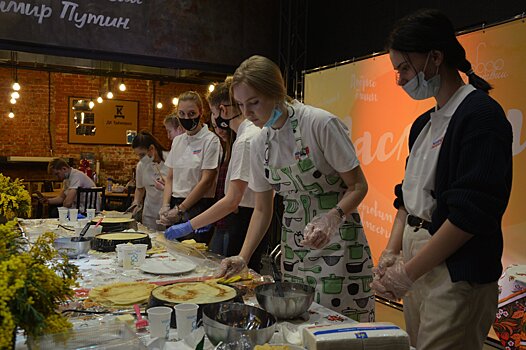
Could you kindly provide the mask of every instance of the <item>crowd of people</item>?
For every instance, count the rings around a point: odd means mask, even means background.
[[[169,153],[151,133],[142,130],[131,144],[140,160],[137,165],[135,198],[131,210],[150,228],[165,230],[166,239],[189,239],[209,243],[212,250],[224,256],[218,276],[233,276],[250,268],[260,271],[262,254],[267,247],[266,235],[272,218],[275,193],[281,195],[285,210],[280,231],[283,279],[313,285],[317,302],[342,314],[375,321],[375,294],[392,299],[403,299],[407,329],[413,346],[422,349],[480,348],[494,319],[497,306],[497,281],[501,273],[502,237],[501,220],[509,199],[512,173],[511,128],[500,105],[489,96],[490,85],[474,72],[448,18],[437,10],[421,10],[398,20],[389,37],[387,48],[399,85],[415,100],[433,98],[437,105],[414,120],[409,138],[409,152],[404,180],[394,188],[397,213],[388,244],[374,268],[367,239],[357,209],[367,193],[368,185],[346,126],[338,117],[327,111],[288,98],[280,68],[268,58],[254,55],[242,62],[235,72],[206,96],[211,115],[211,126],[204,123],[204,108],[201,96],[193,91],[182,92],[174,114],[166,117],[165,126],[172,144]],[[76,186],[92,185],[64,162],[52,163],[53,172],[61,179],[69,179],[69,184],[53,202],[68,204],[73,200]]]

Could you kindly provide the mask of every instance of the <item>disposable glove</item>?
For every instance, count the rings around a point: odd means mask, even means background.
[[[182,219],[182,214],[179,210],[177,206],[176,207],[165,212],[161,215],[160,216],[160,220],[162,224],[167,226],[176,223],[180,222]]]
[[[159,216],[161,217],[170,210],[170,206],[168,205],[164,205],[160,208],[159,212]]]
[[[168,240],[175,240],[185,236],[193,232],[193,229],[191,224],[190,221],[186,221],[186,222],[175,225],[172,226],[167,229],[164,234],[165,236]]]
[[[379,261],[377,266],[372,269],[373,273],[380,278],[385,274],[385,270],[389,267],[392,266],[400,255],[401,254],[396,254],[393,250],[389,249],[385,249],[381,254]]]
[[[381,295],[383,294],[391,296],[398,300],[402,298],[412,286],[413,282],[408,276],[405,268],[405,264],[402,257],[398,257],[392,266],[386,268],[384,275],[380,278],[375,278],[371,284],[371,287]]]
[[[323,248],[329,242],[332,237],[338,230],[341,225],[345,220],[337,214],[333,214],[329,212],[328,213],[316,216],[307,224],[303,232],[304,238],[300,243],[301,245],[318,249]]]
[[[214,277],[218,278],[222,277],[227,278],[237,275],[246,275],[248,272],[247,264],[243,257],[239,256],[234,256],[223,259],[221,262],[220,268]]]

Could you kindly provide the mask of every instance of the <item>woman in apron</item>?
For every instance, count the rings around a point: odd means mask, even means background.
[[[398,210],[388,245],[381,256],[372,286],[379,295],[403,300],[406,328],[413,346],[420,350],[481,349],[495,317],[497,308],[498,288],[497,282],[502,271],[501,261],[503,244],[501,222],[510,196],[512,177],[512,129],[501,106],[487,94],[492,87],[474,72],[463,48],[455,36],[453,25],[444,14],[436,10],[421,10],[400,20],[392,31],[388,42],[390,58],[397,75],[397,83],[415,100],[434,98],[437,106],[418,117],[413,124],[409,137],[409,153],[403,183],[397,186],[395,205]],[[468,85],[463,82],[459,71],[467,75]]]
[[[356,208],[367,193],[367,184],[345,126],[338,118],[323,110],[304,105],[297,101],[288,102],[282,76],[277,65],[262,56],[253,56],[242,63],[234,74],[232,88],[234,98],[247,118],[264,130],[251,142],[251,168],[252,174],[249,186],[256,194],[256,205],[240,256],[223,259],[220,275],[231,275],[242,270],[269,226],[271,220],[274,191],[283,196],[285,210],[282,223],[281,242],[283,276],[285,280],[307,284],[315,288],[315,301],[325,306],[359,321],[374,321],[374,296],[369,286],[372,279],[370,250]]]
[[[179,102],[177,108],[177,115],[181,126],[185,129],[186,133],[174,138],[171,150],[166,163],[169,168],[163,196],[163,205],[160,210],[160,222],[167,226],[186,221],[207,210],[214,202],[218,168],[221,157],[222,150],[219,139],[201,120],[203,113],[203,104],[198,92],[188,91],[179,95]],[[214,228],[210,225],[195,232],[186,238],[193,238],[199,242],[209,243]]]
[[[158,185],[164,183],[168,170],[164,162],[168,154],[157,139],[149,131],[142,131],[133,139],[132,146],[134,152],[141,158],[136,167],[136,185],[133,204],[126,211],[131,211],[135,215],[142,212],[141,221],[145,226],[151,229],[157,230],[159,225],[155,222],[159,219],[159,211],[161,207],[163,198],[163,188]]]

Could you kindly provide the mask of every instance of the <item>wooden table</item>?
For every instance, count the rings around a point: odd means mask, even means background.
[[[134,193],[120,192],[112,192],[108,191],[104,193],[106,197],[105,210],[113,210],[124,211],[130,206],[132,201],[133,201]],[[117,205],[112,205],[112,203],[117,203]]]

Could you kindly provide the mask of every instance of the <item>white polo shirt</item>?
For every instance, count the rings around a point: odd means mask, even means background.
[[[225,193],[227,193],[230,181],[235,180],[241,180],[248,183],[250,179],[250,144],[252,139],[261,132],[260,128],[256,126],[249,120],[245,120],[239,126],[235,142],[232,146],[232,153],[226,176],[225,185]],[[244,194],[239,206],[254,208],[255,206],[255,193],[247,186]]]
[[[143,209],[143,224],[148,227],[154,229],[158,226],[155,221],[159,217],[158,213],[162,205],[163,197],[163,190],[158,190],[155,186],[155,180],[160,178],[161,176],[165,179],[167,175],[168,169],[164,162],[156,163],[152,161],[147,161],[145,156],[137,163],[136,170],[136,188],[145,188],[145,195]],[[163,156],[166,160],[169,153],[163,151]]]
[[[190,136],[186,133],[174,138],[170,152],[165,163],[168,167],[173,169],[172,196],[175,197],[186,198],[201,179],[201,175],[203,170],[217,169],[222,155],[222,148],[218,137],[208,129],[207,125],[203,124],[202,128],[197,134]],[[215,198],[216,187],[214,184],[206,193],[203,198]]]
[[[424,127],[418,136],[411,150],[408,160],[402,187],[404,202],[404,206],[408,213],[427,221],[431,221],[431,217],[436,207],[436,200],[433,195],[435,187],[435,178],[438,159],[442,143],[452,116],[465,97],[476,89],[470,84],[460,87],[442,108],[431,113],[430,120]]]
[[[351,170],[358,166],[359,162],[353,145],[349,138],[347,126],[338,118],[327,111],[294,101],[288,108],[289,115],[293,111],[297,117],[303,145],[309,148],[309,156],[318,170],[325,175],[333,175]],[[296,144],[292,128],[288,120],[281,129],[264,128],[251,142],[251,175],[249,183],[249,187],[256,192],[268,191],[272,188],[264,174],[265,143],[268,131],[270,135],[270,144],[269,167],[280,168],[297,163],[294,154]]]

